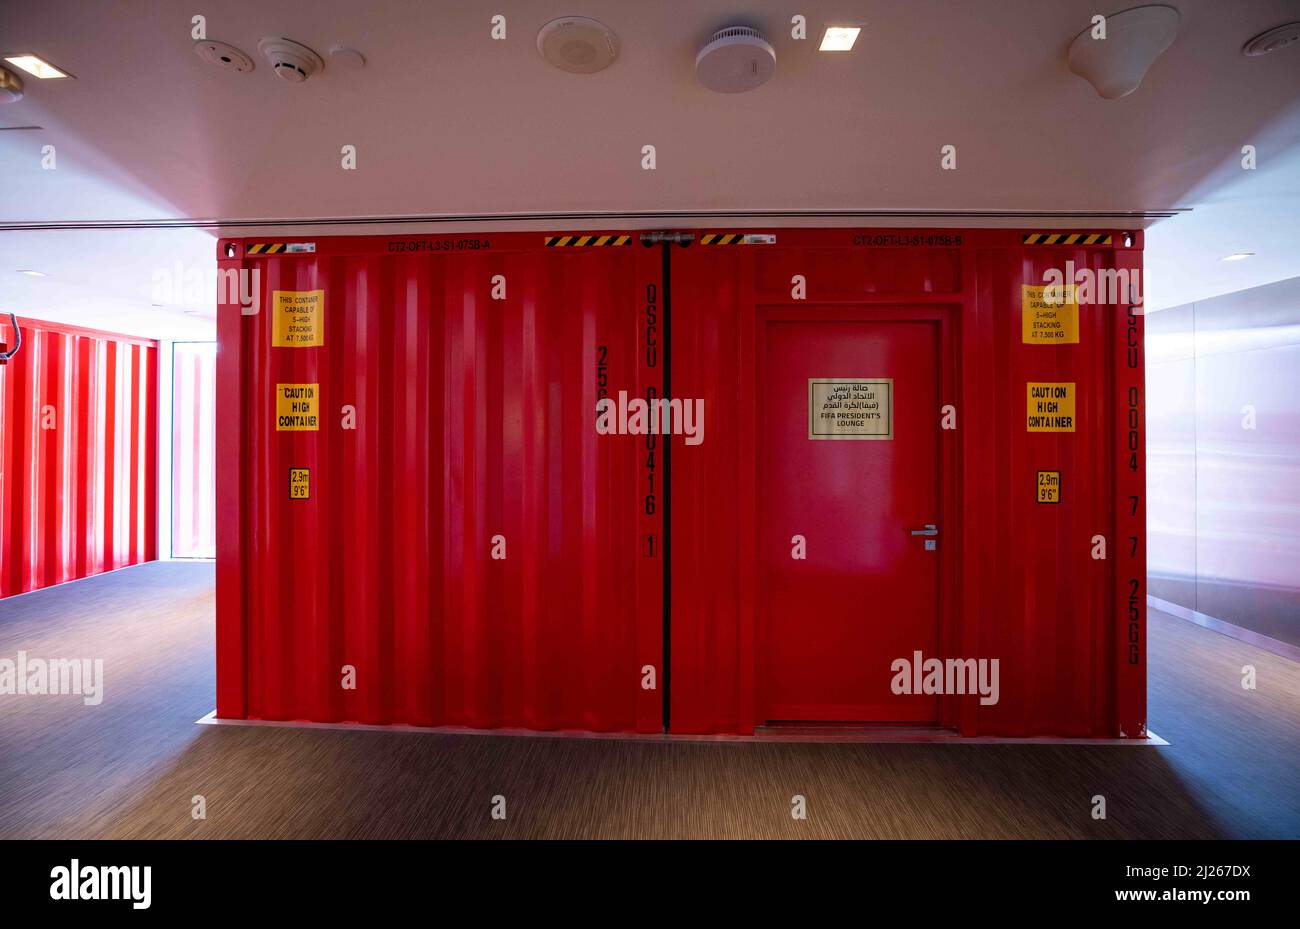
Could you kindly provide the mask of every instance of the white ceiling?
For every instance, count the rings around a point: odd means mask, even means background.
[[[559,5],[541,0],[464,4],[330,0],[234,0],[206,7],[208,35],[256,54],[260,36],[284,34],[324,52],[339,42],[362,50],[369,66],[354,74],[330,67],[301,86],[276,80],[264,59],[250,75],[223,72],[198,60],[189,31],[196,6],[151,0],[112,4],[44,0],[0,6],[0,53],[34,52],[77,76],[74,81],[28,82],[25,100],[0,107],[0,126],[40,125],[41,131],[0,131],[0,223],[197,218],[251,219],[584,211],[803,209],[1125,211],[1194,209],[1152,227],[1148,243],[1148,300],[1156,308],[1300,274],[1300,47],[1251,60],[1238,52],[1246,38],[1300,16],[1300,0],[1173,0],[1183,15],[1179,37],[1131,97],[1106,102],[1065,66],[1065,47],[1099,9],[1096,0],[995,0],[660,2],[605,0]],[[212,305],[153,307],[158,279],[211,266],[216,233],[208,230],[76,230],[0,231],[0,309],[146,334],[197,337],[210,333]],[[693,80],[693,53],[715,28],[735,21],[760,27],[777,48],[777,75],[761,89],[741,96],[710,94]],[[608,71],[582,77],[551,69],[536,54],[536,29],[553,17],[574,12],[599,17],[621,35],[622,56]],[[846,21],[865,27],[854,52],[836,55],[815,50],[822,25]],[[795,11],[808,17],[809,41],[791,40],[788,21]],[[957,146],[958,171],[940,171],[939,148]],[[1239,169],[1243,144],[1257,145],[1259,170]],[[357,146],[358,171],[340,169],[340,147]],[[507,41],[491,40],[489,17],[507,16]],[[644,144],[657,146],[658,170],[640,169]],[[56,146],[57,170],[40,167],[44,145]],[[1232,264],[1217,260],[1234,251],[1254,251],[1256,258]],[[43,269],[46,279],[16,275],[20,267]]]

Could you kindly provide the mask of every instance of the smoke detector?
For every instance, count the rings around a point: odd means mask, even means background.
[[[707,88],[718,93],[740,93],[755,89],[771,78],[775,71],[775,50],[756,29],[744,26],[733,26],[718,30],[696,56],[697,79]]]
[[[16,102],[22,99],[24,86],[20,77],[7,69],[0,68],[0,104]]]
[[[540,54],[547,62],[560,69],[572,73],[588,74],[604,70],[617,59],[620,49],[619,39],[615,33],[602,23],[589,17],[564,17],[549,22],[542,27],[537,36],[537,46]]]
[[[197,55],[204,61],[226,70],[244,73],[254,70],[255,63],[247,54],[235,47],[223,42],[208,40],[201,40],[196,42],[194,47]]]
[[[1151,5],[1131,9],[1105,17],[1105,38],[1093,38],[1091,26],[1073,39],[1068,51],[1068,63],[1071,71],[1090,82],[1102,98],[1109,99],[1123,97],[1135,91],[1154,62],[1173,42],[1176,36],[1180,18],[1177,9],[1166,5]]]
[[[280,77],[290,82],[301,83],[324,68],[324,62],[316,52],[304,45],[283,37],[264,37],[258,44],[258,49],[270,63],[274,72]]]
[[[359,51],[347,46],[336,45],[330,49],[329,53],[331,65],[339,69],[347,71],[358,71],[365,67],[366,61],[364,56]]]
[[[1245,56],[1258,57],[1291,45],[1300,42],[1300,22],[1292,22],[1269,30],[1249,40],[1243,47],[1242,51]]]

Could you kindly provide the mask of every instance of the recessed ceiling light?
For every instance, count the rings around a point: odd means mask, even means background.
[[[7,56],[4,60],[40,79],[55,79],[72,77],[70,75],[31,53],[12,56]]]
[[[37,270],[27,269],[18,269],[17,272],[18,273],[35,277],[43,277],[48,276],[44,273]]]
[[[853,26],[827,26],[819,48],[820,51],[848,51],[852,49],[861,30],[861,27]]]
[[[1252,252],[1239,252],[1224,257],[1219,260],[1226,261],[1238,261],[1243,260],[1254,255]]]

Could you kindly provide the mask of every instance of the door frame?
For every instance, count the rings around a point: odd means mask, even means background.
[[[959,541],[963,537],[960,490],[961,413],[958,346],[962,302],[959,295],[946,295],[942,303],[929,303],[905,296],[876,300],[867,295],[845,300],[820,300],[805,306],[757,301],[752,319],[753,375],[747,386],[754,400],[746,418],[746,443],[753,451],[752,485],[748,488],[754,518],[749,539],[743,539],[753,603],[749,616],[752,636],[741,636],[742,664],[752,673],[753,722],[760,726],[767,724],[768,688],[767,635],[765,578],[757,559],[758,534],[762,521],[760,442],[764,433],[758,420],[760,389],[766,379],[766,336],[769,322],[930,322],[936,324],[939,338],[937,395],[941,406],[952,403],[957,409],[957,430],[940,430],[938,471],[939,543],[937,657],[945,657],[950,647],[963,640],[960,634],[961,556]],[[940,695],[936,724],[937,728],[957,728],[959,695]],[[942,411],[935,409],[936,429]]]

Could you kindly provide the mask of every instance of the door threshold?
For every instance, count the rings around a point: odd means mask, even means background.
[[[963,736],[954,728],[908,724],[871,723],[771,722],[755,727],[754,739],[762,741],[795,742],[917,743],[964,744],[1011,744],[1164,746],[1170,743],[1149,730],[1143,739],[1034,736],[1019,737],[999,736]]]
[[[755,738],[768,741],[841,742],[934,742],[961,741],[957,730],[935,725],[907,723],[812,722],[770,721],[766,724],[755,726]]]

